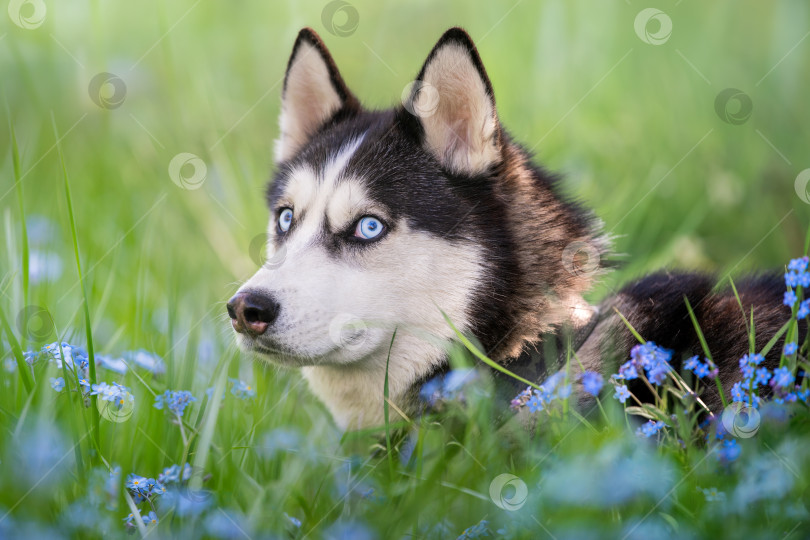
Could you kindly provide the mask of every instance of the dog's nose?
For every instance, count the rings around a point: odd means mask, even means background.
[[[235,331],[255,336],[263,334],[267,329],[277,318],[281,307],[270,295],[251,291],[241,291],[230,299],[227,305],[227,310]]]

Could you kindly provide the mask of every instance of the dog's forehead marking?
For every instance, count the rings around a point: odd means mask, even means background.
[[[363,134],[340,147],[338,151],[331,155],[319,171],[308,165],[299,166],[290,173],[290,180],[285,190],[285,197],[294,208],[297,215],[304,216],[298,227],[297,237],[310,238],[319,231],[325,218],[333,228],[342,226],[366,200],[366,191],[357,179],[343,177],[347,165],[364,140],[366,133]]]
[[[366,136],[366,131],[360,136],[348,143],[343,145],[327,162],[322,174],[322,185],[334,187],[338,179],[342,174],[349,161],[362,143]]]

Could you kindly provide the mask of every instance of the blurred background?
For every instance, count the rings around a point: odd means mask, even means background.
[[[281,84],[292,43],[300,27],[311,26],[322,35],[352,90],[371,108],[395,105],[441,33],[452,25],[464,26],[475,40],[493,83],[501,121],[545,166],[565,176],[568,191],[594,209],[612,235],[621,265],[590,297],[595,302],[624,281],[659,267],[686,267],[734,275],[762,268],[777,269],[803,249],[810,208],[802,171],[810,167],[807,133],[810,117],[806,94],[810,81],[809,5],[802,1],[758,2],[519,1],[374,2],[142,1],[11,1],[0,23],[0,210],[3,226],[3,305],[11,316],[32,303],[49,309],[60,332],[81,332],[81,304],[57,141],[60,145],[71,186],[80,251],[87,282],[94,335],[102,352],[138,346],[166,354],[185,338],[209,350],[231,346],[222,302],[257,268],[267,216],[262,194],[272,171]],[[21,298],[21,211],[25,212],[31,256],[29,299]],[[11,129],[19,145],[20,167],[15,176],[12,157]]]

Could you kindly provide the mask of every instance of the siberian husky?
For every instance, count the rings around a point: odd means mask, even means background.
[[[562,195],[556,177],[534,164],[528,152],[511,138],[498,119],[493,90],[473,41],[463,29],[451,28],[439,39],[399,105],[387,110],[365,110],[345,83],[323,41],[312,29],[304,28],[295,41],[284,80],[275,176],[268,187],[270,260],[240,288],[227,307],[240,346],[277,365],[300,368],[313,393],[325,403],[339,427],[346,429],[380,425],[383,421],[384,380],[388,373],[390,403],[406,416],[420,413],[419,388],[429,379],[448,370],[448,344],[456,335],[448,322],[474,339],[490,358],[522,376],[538,381],[561,366],[537,353],[553,338],[567,335],[584,368],[611,374],[636,342],[616,311],[622,313],[643,337],[675,351],[673,363],[678,368],[683,358],[702,351],[683,298],[688,298],[709,343],[726,389],[738,378],[737,361],[749,348],[743,312],[731,291],[715,290],[713,277],[691,273],[660,272],[631,283],[596,307],[582,299],[604,270],[610,244],[592,213]],[[759,336],[767,341],[791,314],[781,303],[783,284],[778,276],[765,276],[736,284],[746,314],[753,307]],[[709,392],[703,399],[715,410],[721,406],[720,396]],[[766,361],[772,368],[778,360],[778,346]]]

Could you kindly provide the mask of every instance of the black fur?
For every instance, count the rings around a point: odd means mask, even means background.
[[[661,272],[640,279],[627,285],[614,297],[603,303],[609,314],[614,308],[624,315],[642,337],[674,351],[672,365],[679,370],[684,359],[704,353],[684,299],[688,299],[718,369],[724,391],[728,394],[733,384],[741,379],[738,360],[749,351],[748,327],[753,309],[756,338],[755,351],[761,350],[791,316],[790,308],[781,304],[785,287],[783,277],[777,273],[748,277],[735,282],[740,302],[728,284],[716,291],[717,277],[697,273],[681,272]],[[629,358],[630,349],[638,342],[622,322],[618,320],[613,331],[605,336],[603,361],[606,372],[613,373],[618,368],[617,364]],[[772,369],[778,365],[785,338],[781,338],[766,356],[764,365]],[[718,410],[722,403],[714,385],[709,385],[703,398],[711,409]],[[644,400],[652,398],[645,386],[633,380],[632,392]],[[799,324],[799,342],[803,341],[807,328],[806,324]]]

